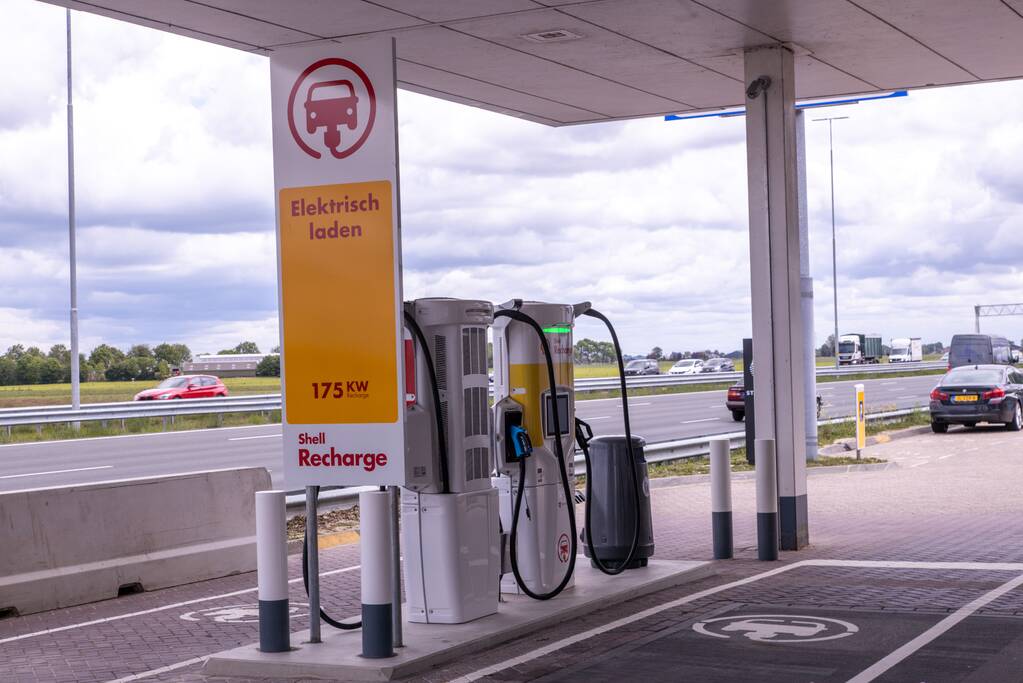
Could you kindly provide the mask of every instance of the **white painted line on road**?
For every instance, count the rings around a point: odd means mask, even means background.
[[[232,597],[258,591],[258,586],[223,594],[203,597],[139,611],[77,623],[9,637],[0,640],[0,645],[30,638],[111,622],[173,609],[209,601]],[[360,569],[361,564],[320,573],[320,577],[325,577],[348,572]],[[301,576],[288,581],[289,585],[302,581]]]
[[[219,427],[161,432],[156,432],[133,434],[125,434],[72,439],[50,440],[3,444],[0,448],[12,448],[30,446],[76,443],[100,440],[153,437],[201,433],[216,431],[222,433],[232,430],[265,428],[274,427],[280,428],[279,422],[261,425],[248,425],[233,427]]]
[[[629,407],[640,406],[645,406],[652,405],[652,403],[650,402],[632,402],[630,401],[629,405],[631,406]],[[624,405],[620,404],[616,407],[624,407],[622,406]]]
[[[894,381],[888,381],[886,382],[882,382],[881,381],[880,386],[890,386],[900,384],[900,382]]]
[[[895,400],[902,400],[918,398],[920,397],[917,395],[910,395],[906,396],[900,396]]]
[[[956,455],[955,453],[951,454],[948,454],[941,456],[938,457],[938,460],[943,460],[947,458],[952,457]]]
[[[106,469],[114,468],[112,465],[107,465],[103,466],[97,466],[51,471],[38,472],[0,476],[0,480],[26,477],[39,476],[86,471]]]
[[[279,433],[277,434],[259,435],[255,436],[239,437],[233,437],[226,439],[229,441],[236,441],[256,439],[273,438],[279,438],[283,435]]]
[[[715,417],[713,418],[707,418],[685,421],[680,424],[689,424],[705,422],[714,421],[719,421],[720,418]]]
[[[1023,574],[983,595],[964,606],[863,671],[851,679],[847,683],[869,683],[888,671],[951,629],[981,608],[1013,590],[1023,585]]]
[[[600,420],[607,419],[611,419],[612,416],[595,416],[591,417],[587,417],[583,420],[586,421]]]
[[[475,671],[452,680],[452,683],[466,683],[486,677],[512,667],[520,665],[577,643],[658,614],[721,592],[780,574],[801,567],[848,567],[904,569],[951,569],[1001,571],[1023,571],[1023,563],[916,562],[886,561],[804,560],[679,598],[557,641],[524,654]]]
[[[108,683],[126,683],[150,677],[190,666],[195,664],[204,663],[209,659],[209,655],[198,657],[180,662],[170,665],[153,669],[140,673],[108,681]]]
[[[695,396],[703,394],[714,393],[724,394],[727,390],[725,389],[718,389],[714,390],[686,391],[673,393],[642,395],[643,400],[651,400],[656,402],[660,399],[677,399],[689,396]],[[576,399],[578,405],[596,403],[604,401],[622,401],[619,397],[592,399],[585,398],[585,394],[579,394]],[[630,391],[637,389],[643,387],[632,387]],[[630,400],[630,406],[634,404]]]

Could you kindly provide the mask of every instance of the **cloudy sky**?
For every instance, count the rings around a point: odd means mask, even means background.
[[[627,352],[738,348],[750,331],[744,124],[741,118],[669,122],[657,119],[554,129],[401,91],[399,101],[406,298],[452,295],[502,301],[515,297],[565,301],[590,300],[616,321]],[[84,350],[99,343],[186,342],[195,352],[212,351],[252,338],[265,350],[278,343],[268,59],[91,15],[74,13],[75,120],[81,337]],[[835,126],[841,329],[946,341],[956,332],[971,330],[973,304],[1023,301],[1023,81],[914,92],[907,98],[825,110],[817,115],[850,116]],[[67,341],[67,222],[64,10],[30,0],[0,0],[0,350],[15,342],[44,346]],[[808,190],[818,344],[833,328],[827,124],[807,122]],[[1023,337],[1023,317],[985,322],[987,330]],[[601,334],[588,321],[577,336]]]

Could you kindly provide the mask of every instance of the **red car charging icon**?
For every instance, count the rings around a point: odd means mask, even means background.
[[[340,58],[325,58],[311,64],[301,73],[294,83],[288,101],[288,122],[291,134],[300,149],[315,159],[323,158],[322,148],[326,148],[334,159],[343,159],[351,155],[365,143],[372,129],[376,113],[376,96],[374,88],[365,71],[351,61]]]
[[[333,80],[314,83],[308,90],[304,106],[306,113],[306,131],[312,135],[320,128],[325,128],[323,141],[334,157],[340,158],[342,137],[341,132],[342,124],[353,132],[358,126],[357,108],[359,99],[351,80]]]

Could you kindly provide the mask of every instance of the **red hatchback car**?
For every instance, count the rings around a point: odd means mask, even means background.
[[[224,397],[228,395],[228,389],[218,377],[207,375],[185,375],[166,379],[155,388],[144,390],[135,395],[134,400],[138,401],[145,400],[187,399],[213,397]]]

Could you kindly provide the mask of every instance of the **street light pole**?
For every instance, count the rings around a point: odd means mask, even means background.
[[[72,78],[71,25],[70,8],[66,11],[67,79],[67,114],[68,204],[70,299],[70,334],[71,350],[70,367],[72,392],[71,401],[73,410],[80,409],[80,378],[78,321],[76,261],[75,209],[74,160]],[[79,423],[74,423],[74,427],[78,429]]]
[[[817,119],[813,121],[828,121],[829,137],[830,179],[831,199],[832,252],[833,262],[833,289],[834,311],[834,330],[833,349],[835,368],[839,367],[838,346],[839,342],[837,272],[837,255],[835,211],[834,168],[832,122],[838,120],[849,119],[848,115],[840,117],[830,117]]]

